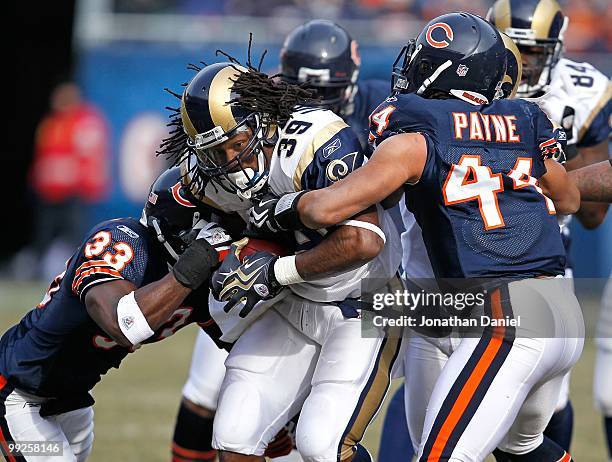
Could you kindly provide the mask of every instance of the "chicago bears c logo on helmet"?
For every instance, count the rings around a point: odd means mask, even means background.
[[[176,201],[178,203],[183,206],[188,207],[196,207],[192,203],[181,195],[181,183],[177,182],[171,189],[173,197]]]
[[[447,24],[443,22],[439,22],[429,26],[426,33],[426,39],[429,45],[435,48],[443,48],[448,47],[453,40],[454,34],[452,28]],[[446,38],[440,41],[433,38],[433,31],[439,28],[445,32]]]

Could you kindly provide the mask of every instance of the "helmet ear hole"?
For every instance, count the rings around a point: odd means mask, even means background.
[[[428,73],[432,70],[432,66],[431,63],[425,60],[424,60],[419,63],[419,73]]]
[[[200,212],[189,200],[185,194],[181,185],[181,176],[180,167],[173,167],[163,172],[152,185],[141,219],[141,224],[147,227],[148,231],[153,234],[160,245],[160,249],[164,257],[169,264],[173,264],[186,247],[183,237],[187,236],[193,227],[195,215],[200,216]]]

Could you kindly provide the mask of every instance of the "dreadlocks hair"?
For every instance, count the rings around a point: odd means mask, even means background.
[[[233,83],[232,89],[236,96],[228,103],[239,105],[246,109],[262,114],[265,123],[282,126],[289,120],[295,106],[312,104],[317,102],[319,98],[313,98],[314,92],[305,88],[306,84],[302,83],[297,85],[288,83],[279,79],[280,73],[270,76],[260,71],[267,49],[262,54],[257,67],[253,67],[251,59],[252,34],[249,34],[249,40],[246,67],[247,72],[235,66],[238,75],[235,79],[231,79]],[[241,65],[238,60],[222,50],[217,50],[217,55],[223,55],[234,64]]]
[[[240,106],[250,111],[261,114],[262,122],[268,126],[283,126],[291,117],[294,107],[300,105],[308,105],[316,103],[319,99],[313,97],[314,92],[305,88],[306,84],[290,84],[279,79],[280,74],[269,76],[260,70],[268,50],[262,52],[257,66],[253,65],[251,56],[253,36],[250,32],[249,38],[246,64],[242,64],[239,60],[222,50],[216,50],[216,55],[225,56],[238,74],[233,80],[232,91],[233,96],[226,104]],[[156,153],[163,156],[174,166],[184,163],[185,167],[182,179],[184,184],[188,184],[192,192],[202,191],[209,180],[201,176],[195,163],[191,162],[189,154],[193,148],[189,144],[189,138],[184,130],[179,107],[166,107],[170,112],[168,126],[170,130],[168,138],[163,139]],[[183,95],[166,88],[164,90],[181,101]],[[194,64],[188,64],[187,69],[198,72],[204,68]],[[201,66],[207,66],[206,62],[200,61]],[[183,83],[181,87],[186,87],[189,83]]]
[[[181,177],[182,182],[187,185],[193,191],[201,191],[205,186],[203,180],[196,172],[197,166],[191,164],[189,157],[190,148],[188,144],[189,138],[184,129],[181,117],[179,104],[179,107],[166,106],[165,109],[169,111],[169,121],[166,125],[169,129],[169,136],[162,140],[159,148],[156,152],[156,156],[164,156],[167,161],[169,161],[171,167],[178,166],[186,159],[186,168]],[[187,64],[187,69],[197,73],[207,65],[204,61],[200,61],[201,66],[191,63]],[[182,95],[168,88],[164,88],[164,91],[168,93],[180,101],[182,100]],[[188,82],[180,84],[184,89],[189,83]]]

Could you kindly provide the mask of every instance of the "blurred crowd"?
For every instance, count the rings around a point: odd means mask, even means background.
[[[79,86],[73,81],[67,80],[58,84],[50,94],[49,110],[37,126],[34,153],[28,176],[33,218],[35,225],[32,231],[30,244],[15,255],[9,270],[15,277],[22,279],[50,279],[61,271],[65,261],[72,253],[87,225],[86,211],[89,206],[104,199],[111,189],[109,139],[107,123],[103,114],[92,104],[83,99]]]
[[[449,11],[466,11],[484,15],[492,3],[492,0],[114,0],[114,11],[125,13],[172,13],[202,15],[220,15],[289,18],[307,18],[322,17],[338,20],[377,20],[381,23],[396,23],[402,20],[425,20]],[[566,0],[560,2],[564,11],[571,19],[566,38],[570,51],[595,51],[599,52],[612,51],[612,30],[608,25],[612,19],[612,10],[609,6],[609,0]]]

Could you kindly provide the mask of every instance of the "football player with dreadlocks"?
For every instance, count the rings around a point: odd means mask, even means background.
[[[608,159],[609,118],[612,106],[611,100],[612,88],[608,78],[588,63],[578,63],[563,57],[564,35],[570,18],[564,16],[556,0],[497,0],[490,10],[487,17],[499,30],[509,35],[517,44],[523,60],[523,76],[518,93],[519,97],[534,98],[551,120],[564,128],[567,138],[567,158],[566,167],[568,171]],[[545,433],[569,451],[573,426],[573,411],[569,395],[569,375],[565,380],[556,411]],[[576,216],[587,229],[594,229],[603,222],[608,208],[608,203],[582,201]],[[596,402],[606,417],[606,431],[612,458],[612,396],[605,385],[602,389],[595,380]],[[612,345],[598,340],[600,354],[596,363],[597,377],[602,376],[602,364],[612,364],[608,351],[612,351]],[[570,216],[560,216],[560,222],[564,245],[569,256],[571,240],[569,229]],[[565,276],[572,278],[572,263],[568,258]]]
[[[179,168],[174,168],[163,173],[152,186],[140,219],[122,218],[106,221],[94,226],[67,264],[66,270],[53,281],[42,301],[17,324],[6,331],[0,340],[0,451],[7,461],[40,460],[38,455],[19,451],[19,441],[59,442],[62,446],[50,454],[50,459],[60,461],[84,461],[91,451],[93,440],[93,399],[89,392],[111,368],[118,368],[122,360],[142,344],[163,340],[194,321],[218,340],[220,332],[209,314],[207,303],[209,278],[221,255],[227,252],[231,239],[220,226],[204,220],[202,211],[189,202],[181,185]]]
[[[357,43],[344,28],[329,20],[311,20],[295,28],[286,38],[280,53],[281,79],[292,84],[307,84],[306,88],[313,92],[314,104],[338,114],[357,135],[363,148],[368,148],[368,116],[390,93],[389,82],[382,80],[359,80],[360,59]],[[200,333],[197,339],[188,379],[183,389],[183,397],[174,432],[174,451],[195,454],[211,454],[210,437],[218,394],[225,369],[223,365],[226,353],[218,348],[205,334]],[[399,432],[396,444],[387,441],[382,445],[379,460],[393,460],[396,453],[409,460],[411,447],[405,436],[405,432]],[[199,359],[207,357],[207,362]],[[219,359],[211,361],[213,356]],[[386,457],[385,452],[391,453]]]
[[[369,115],[390,93],[389,81],[379,80],[359,80],[358,75],[361,61],[357,43],[346,30],[331,21],[325,20],[312,20],[294,29],[286,38],[280,55],[281,67],[281,78],[292,83],[306,83],[319,98],[318,104],[331,110],[340,115],[355,132],[367,153],[369,149],[368,140]],[[401,412],[388,412],[383,428],[378,460],[382,462],[403,459],[409,460],[412,456],[412,448],[407,434],[403,408],[403,389],[396,392],[393,402],[401,408]],[[401,237],[403,241],[409,240],[415,249],[410,266],[428,267],[429,263],[421,258],[415,261],[420,254],[426,260],[423,241],[416,229],[412,232],[404,232]],[[400,218],[399,210],[395,209],[397,223],[404,222],[400,226],[400,230],[418,228],[410,212],[403,210]],[[394,414],[402,417],[403,422],[393,419]]]
[[[383,399],[399,349],[399,339],[362,339],[354,298],[361,296],[361,279],[374,275],[383,286],[394,275],[399,263],[398,240],[392,219],[380,208],[373,208],[331,229],[289,235],[298,255],[279,258],[261,251],[244,259],[243,264],[231,255],[240,253],[238,243],[217,274],[213,288],[221,303],[214,316],[224,333],[223,339],[232,340],[239,336],[226,362],[227,369],[215,418],[213,441],[222,461],[260,460],[271,438],[287,420],[300,412],[295,442],[304,460],[370,460],[367,451],[358,444]],[[310,106],[312,94],[303,88],[270,78],[249,64],[246,69],[234,61],[207,66],[200,70],[184,91],[178,116],[185,133],[177,131],[164,152],[174,154],[183,168],[193,197],[226,213],[234,212],[247,221],[254,200],[330,185],[362,165],[363,154],[357,137],[341,118],[329,110]],[[275,307],[264,312],[259,301],[262,297]],[[255,211],[253,219],[266,219]],[[329,400],[334,406],[320,406]],[[184,156],[185,143],[189,148]]]

